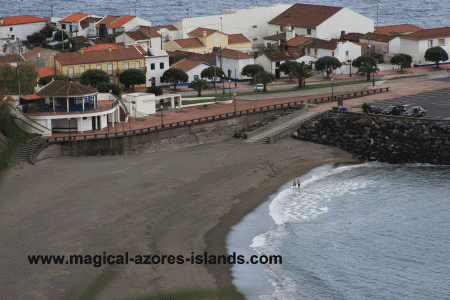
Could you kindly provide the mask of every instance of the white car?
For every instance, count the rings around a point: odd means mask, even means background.
[[[254,90],[255,92],[262,91],[263,91],[264,87],[264,85],[262,84],[257,84],[254,86]]]

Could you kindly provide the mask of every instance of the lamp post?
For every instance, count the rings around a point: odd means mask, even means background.
[[[350,69],[349,76],[351,79],[352,75],[351,69],[352,65],[352,60],[349,60]]]
[[[236,115],[236,93],[234,93],[234,102],[233,100],[234,104],[234,115]]]
[[[237,87],[237,78],[236,67],[235,70],[235,87]]]
[[[331,80],[332,93],[331,97],[333,98],[334,92],[333,90],[334,86],[333,88],[333,83],[334,79],[332,77]]]
[[[164,127],[163,120],[163,106],[161,103],[160,107],[161,113],[161,127]]]
[[[373,66],[373,86],[375,86],[375,74],[376,66]]]
[[[228,79],[229,87],[229,91],[230,97],[231,99],[231,81],[232,80]]]
[[[225,95],[225,77],[222,77],[224,78],[220,78],[222,79],[223,87],[223,95]]]

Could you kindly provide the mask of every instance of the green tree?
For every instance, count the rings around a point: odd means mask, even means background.
[[[183,83],[188,82],[189,78],[189,77],[183,70],[176,68],[171,68],[167,70],[166,70],[163,75],[162,77],[162,81],[167,83],[171,83],[174,85],[174,89],[176,89],[176,85],[179,83]]]
[[[134,86],[136,85],[145,84],[146,82],[146,76],[141,70],[135,69],[127,69],[129,70],[125,70],[120,74],[119,81],[123,84],[124,84],[127,89],[131,86],[133,92],[134,90]]]
[[[364,113],[368,113],[366,112],[372,113],[372,108],[369,104],[365,103],[362,104],[362,109]]]
[[[19,64],[19,66],[15,68],[8,64],[4,64],[0,65],[0,86],[5,90],[7,94],[30,94],[34,93],[34,87],[36,86],[38,77],[39,76],[35,66],[29,62]]]
[[[304,79],[305,80],[313,76],[311,68],[303,63],[305,62],[299,63],[298,62],[294,64],[291,70],[291,72],[292,76],[298,79],[299,86],[300,90],[303,86]]]
[[[118,35],[119,36],[123,34],[123,33],[124,32],[121,31],[117,32],[111,35],[108,35],[106,38],[106,42],[109,43],[114,43],[116,42],[115,39]]]
[[[292,77],[293,77],[291,73],[291,69],[292,69],[294,64],[296,64],[296,62],[292,61],[286,61],[280,65],[279,70],[283,72],[285,74],[289,76],[289,80],[292,81]]]
[[[222,69],[221,69],[218,67],[212,66],[202,70],[200,77],[201,75],[201,78],[206,78],[212,81],[215,88],[216,84],[216,79],[221,77],[222,81],[224,77],[225,79],[225,74]]]
[[[436,68],[439,68],[439,62],[442,61],[446,61],[449,59],[448,54],[444,49],[438,46],[436,47],[434,47],[427,49],[424,56],[425,60],[435,62],[436,64]]]
[[[53,34],[54,30],[55,31],[52,27],[53,26],[47,25],[46,26],[38,32],[42,33],[41,34],[45,35],[46,38],[52,38]]]
[[[318,59],[315,65],[315,69],[319,71],[325,71],[327,75],[327,78],[329,78],[332,71],[342,66],[340,62],[337,58],[329,56],[325,56]]]
[[[61,30],[57,31],[54,35],[54,40],[57,41],[62,41],[68,39],[69,37],[67,33],[64,31]]]
[[[390,60],[390,63],[401,67],[401,71],[399,72],[402,72],[404,67],[409,67],[412,61],[412,57],[410,55],[402,53],[394,55]]]
[[[40,78],[39,77],[38,84],[41,86],[47,85],[49,83],[54,80],[72,81],[72,79],[67,76],[61,75],[49,75],[51,76],[47,76]]]
[[[149,93],[155,94],[155,96],[158,96],[163,94],[163,90],[159,87],[155,86],[153,86],[148,88],[147,88],[146,92]]]
[[[85,85],[89,85],[94,88],[95,88],[102,82],[109,83],[110,81],[109,75],[104,71],[99,69],[89,69],[83,73],[80,80],[81,84]]]
[[[268,44],[267,46],[263,48],[263,53],[276,52],[277,50],[275,46],[271,44]]]
[[[97,88],[100,93],[109,93],[111,89],[112,92],[111,93],[117,97],[120,98],[121,96],[121,89],[119,85],[113,83],[107,82],[109,83],[103,82],[102,82],[98,84]]]
[[[35,32],[37,33],[31,34],[33,35],[27,36],[27,38],[28,42],[35,45],[39,45],[41,44],[47,39],[45,35],[41,33]]]
[[[189,88],[196,90],[198,93],[198,97],[201,97],[201,94],[202,90],[205,90],[209,88],[210,86],[207,80],[201,79],[197,79],[193,81],[192,81],[190,85],[189,84]]]
[[[358,74],[365,75],[367,76],[367,81],[370,81],[370,77],[372,73],[375,73],[380,70],[376,67],[376,62],[374,58],[368,55],[364,55],[359,57],[352,62],[352,66],[356,68],[358,68]]]
[[[261,65],[255,64],[249,64],[251,65],[247,65],[242,69],[241,74],[243,76],[251,77],[253,83],[253,79],[256,74],[260,72],[265,71],[263,67]]]
[[[262,83],[264,87],[263,86],[263,91],[265,92],[267,91],[266,86],[269,83],[276,81],[276,77],[274,74],[264,71],[259,71],[254,77],[254,79]]]

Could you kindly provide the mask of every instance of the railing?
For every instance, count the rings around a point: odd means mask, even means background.
[[[207,123],[222,120],[258,113],[263,112],[267,112],[289,108],[296,108],[301,105],[307,103],[311,103],[335,101],[341,96],[345,99],[359,97],[364,94],[366,95],[385,92],[389,92],[389,87],[385,88],[380,88],[365,92],[339,94],[334,96],[303,100],[289,102],[265,106],[234,112],[210,116],[161,125],[138,129],[119,132],[113,132],[84,135],[77,135],[58,137],[53,137],[48,139],[49,142],[54,142],[76,140],[96,139],[123,136],[128,136],[148,133],[149,132],[155,132],[170,129],[180,128],[187,126]]]
[[[35,109],[31,108],[27,113],[31,114],[36,113],[48,113],[50,114],[55,113],[59,113],[63,112],[67,113],[76,112],[99,112],[106,111],[112,109],[117,106],[119,101],[117,100],[110,104],[105,104],[99,105],[96,109],[93,104],[91,105],[86,105],[86,103],[83,111],[83,107],[78,105],[74,106],[69,106],[69,111],[67,111],[67,107],[63,107],[59,106],[54,109],[53,108],[49,108]]]

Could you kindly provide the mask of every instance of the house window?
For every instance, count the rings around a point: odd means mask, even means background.
[[[243,47],[242,51],[245,52],[247,51],[247,47]]]
[[[317,55],[317,51],[318,53],[317,49],[314,49],[314,54]]]
[[[444,46],[445,44],[445,39],[438,39],[438,45],[440,46]]]
[[[13,27],[10,27],[10,31],[13,31]]]
[[[135,68],[138,69],[140,68],[140,62],[138,61],[136,62],[135,63]]]
[[[160,64],[160,69],[164,69],[164,64],[162,61]]]
[[[284,26],[280,26],[280,32],[284,32]]]
[[[433,40],[428,40],[428,47],[433,47]]]
[[[257,38],[253,38],[253,41],[257,41],[259,39]]]
[[[74,69],[75,68],[72,67],[68,68],[68,76],[69,78],[73,78],[74,76]]]
[[[307,52],[308,52],[309,55],[311,53],[311,49],[309,47]]]
[[[280,62],[279,61],[275,63],[275,66],[278,67],[280,66]]]
[[[164,82],[163,79],[163,77],[160,77],[160,81],[161,83]]]
[[[215,37],[214,40],[215,43],[220,43],[220,37]]]
[[[129,69],[129,64],[130,63],[126,62],[124,64],[124,69],[127,70]]]
[[[113,65],[112,64],[108,64],[107,67],[107,73],[111,75],[112,73],[113,75]]]
[[[80,66],[80,74],[83,74],[85,71],[85,67],[84,66]]]
[[[311,29],[307,29],[307,35],[311,35]]]
[[[257,28],[257,25],[253,25],[252,28]]]
[[[151,63],[150,68],[152,69],[150,70],[155,70],[155,63]]]
[[[66,25],[65,24],[61,24],[61,29],[65,30],[66,29]]]
[[[332,57],[334,57],[334,51],[332,51]]]

